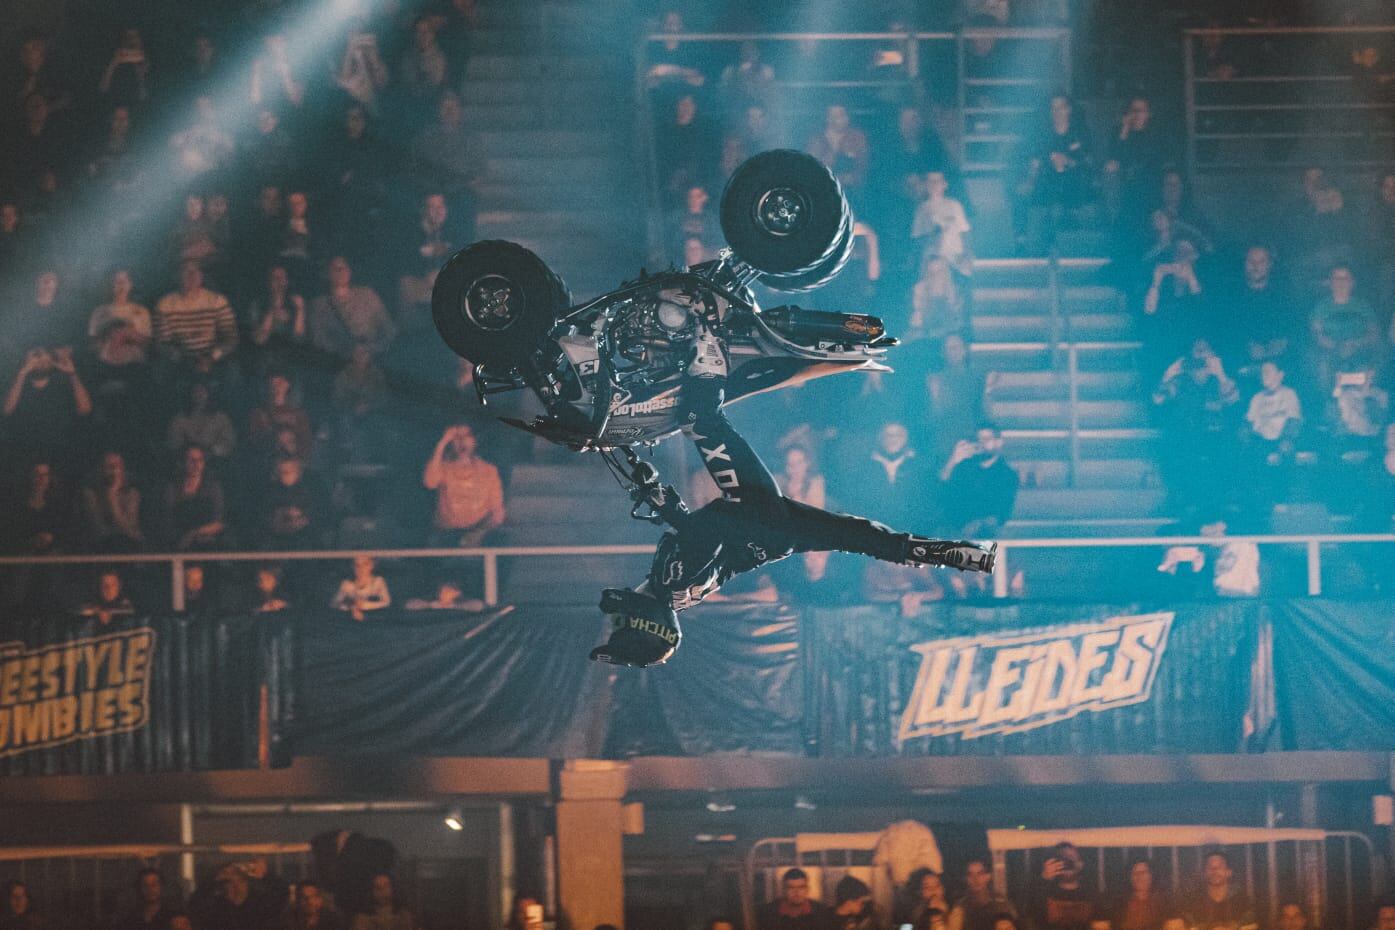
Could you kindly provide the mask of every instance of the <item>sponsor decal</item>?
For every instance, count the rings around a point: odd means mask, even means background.
[[[876,335],[882,333],[883,327],[878,319],[868,316],[849,316],[844,319],[843,328],[848,332],[867,335]]]
[[[0,644],[0,756],[9,756],[33,750],[140,729],[148,724],[150,716],[149,696],[152,659],[156,635],[152,628],[141,629],[78,640],[32,650],[17,642]]]
[[[672,388],[647,400],[613,404],[610,412],[613,417],[633,416],[657,412],[674,408],[678,403],[678,388]]]
[[[628,617],[628,627],[658,637],[671,645],[677,645],[679,635],[677,630],[648,619],[637,617]]]
[[[964,739],[1025,731],[1065,720],[1085,712],[1100,712],[1147,701],[1165,649],[1175,613],[1161,612],[1142,615],[1122,616],[1027,634],[963,637],[918,644],[910,648],[922,657],[917,677],[901,721],[899,740],[958,734]]]

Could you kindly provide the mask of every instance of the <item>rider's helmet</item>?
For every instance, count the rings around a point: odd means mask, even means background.
[[[599,608],[611,618],[612,628],[608,642],[591,650],[590,659],[617,665],[640,667],[663,664],[671,657],[681,641],[681,631],[675,610],[651,596],[637,591],[621,589],[605,589],[602,594]]]

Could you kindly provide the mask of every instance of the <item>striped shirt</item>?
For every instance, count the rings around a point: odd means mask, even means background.
[[[176,292],[164,296],[157,305],[157,338],[161,344],[183,354],[196,356],[206,354],[216,349],[219,356],[226,355],[236,348],[238,337],[235,317],[226,296],[201,288],[190,295]]]

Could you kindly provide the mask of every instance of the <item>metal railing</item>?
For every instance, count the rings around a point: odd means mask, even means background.
[[[344,562],[360,555],[382,560],[481,560],[483,567],[483,599],[487,605],[499,604],[500,559],[538,559],[579,556],[625,556],[653,554],[653,546],[633,544],[574,546],[513,546],[458,548],[386,549],[177,553],[103,554],[0,558],[0,567],[51,565],[60,566],[105,566],[125,564],[165,564],[170,565],[172,609],[183,610],[185,605],[184,575],[188,565],[226,562],[261,563],[296,561]],[[1306,563],[1307,595],[1322,595],[1322,548],[1347,545],[1395,545],[1395,534],[1277,534],[1273,535],[1113,537],[1085,538],[1012,538],[1000,540],[993,589],[995,598],[1009,597],[1009,560],[1013,552],[1032,549],[1068,549],[1153,548],[1176,546],[1214,547],[1233,542],[1251,542],[1261,546],[1303,547]]]
[[[1395,164],[1395,100],[1389,95],[1395,76],[1388,61],[1363,72],[1352,57],[1368,44],[1378,48],[1395,38],[1395,25],[1316,28],[1213,28],[1185,30],[1182,38],[1188,167],[1192,171],[1315,164],[1343,168],[1371,168]]]

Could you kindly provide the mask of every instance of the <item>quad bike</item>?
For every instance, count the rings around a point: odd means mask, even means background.
[[[440,271],[433,290],[433,320],[449,348],[474,364],[474,382],[481,404],[496,393],[528,389],[546,410],[529,422],[504,417],[506,422],[570,448],[613,453],[662,439],[680,430],[687,373],[701,329],[718,336],[726,346],[729,366],[724,404],[846,370],[883,370],[886,350],[896,344],[877,317],[780,307],[763,311],[749,286],[757,281],[777,291],[802,292],[822,286],[842,270],[853,249],[853,220],[839,183],[819,161],[799,151],[771,150],[752,157],[734,172],[720,200],[720,222],[728,246],[715,261],[641,276],[608,293],[573,307],[565,284],[532,251],[506,241],[480,241],[453,255]]]

